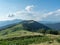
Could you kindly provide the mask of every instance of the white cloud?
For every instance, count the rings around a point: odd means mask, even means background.
[[[14,17],[16,15],[12,14],[9,14],[8,17]]]
[[[25,10],[29,12],[32,11],[32,10],[34,6],[35,5],[28,5],[30,6],[26,6]]]
[[[44,14],[44,15],[42,16],[46,18],[50,16],[53,17],[51,16],[57,17],[55,16],[60,16],[60,9],[58,9],[58,10],[50,12]]]
[[[41,15],[41,12],[36,11],[38,12],[32,11],[29,12],[25,10],[21,11],[18,11],[13,14],[15,15],[14,18],[25,20],[33,20],[40,21],[47,18],[50,19],[48,17],[56,17],[60,16],[60,10],[59,12],[60,9],[58,9],[58,10],[46,13],[43,12]],[[53,19],[54,19],[55,18],[53,18]]]
[[[26,20],[38,20],[38,16],[40,18],[38,13],[37,12],[33,12],[21,11],[17,11],[17,12],[13,14],[15,14],[15,18]]]
[[[11,20],[16,19],[14,18],[8,17],[6,14],[5,16],[1,16],[0,19],[0,21]]]
[[[60,9],[56,10],[60,12]]]
[[[24,10],[20,11],[16,11],[15,13],[11,13],[7,15],[1,17],[0,20],[1,21],[8,20],[17,19],[30,20],[34,20],[34,16],[32,15],[35,15],[31,12],[34,6],[32,5],[28,6],[26,6]]]
[[[34,5],[30,5],[25,7],[25,9],[20,11],[17,11],[9,15],[8,16],[6,15],[6,16],[2,16],[0,17],[0,22],[2,20],[22,19],[22,20],[36,20],[36,21],[40,21],[43,20],[47,18],[49,19],[48,17],[52,17],[53,19],[56,17],[57,20],[57,17],[60,17],[60,9],[46,13],[44,12],[42,13],[38,11],[35,12],[35,11],[32,11],[33,10]],[[13,15],[12,15],[13,14]],[[54,17],[54,18],[53,17]]]

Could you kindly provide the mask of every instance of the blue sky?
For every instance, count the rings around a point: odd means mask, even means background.
[[[31,20],[44,21],[60,21],[60,0],[0,0],[0,21],[10,20],[15,19],[20,19],[27,20]]]

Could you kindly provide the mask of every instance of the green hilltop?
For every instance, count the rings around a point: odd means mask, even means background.
[[[52,29],[38,22],[31,20],[26,20],[28,21],[23,21],[16,24],[10,25],[8,26],[7,24],[7,27],[1,30],[0,31],[0,45],[24,45],[35,44],[36,43],[37,44],[46,42],[49,43],[53,43],[54,42],[55,44],[54,40],[60,43],[60,37],[59,39],[60,36],[58,34],[60,33],[58,31],[54,31],[54,29],[52,32]],[[54,34],[54,35],[53,36],[53,34]],[[59,36],[56,36],[57,35]],[[53,38],[50,38],[51,37]]]

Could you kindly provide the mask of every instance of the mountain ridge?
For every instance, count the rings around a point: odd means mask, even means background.
[[[21,19],[13,19],[15,20],[10,20],[4,21],[0,21],[0,27],[2,27],[10,24],[14,24],[15,22],[15,24],[22,21]]]
[[[26,20],[16,23],[5,26],[3,27],[7,27],[5,29],[13,27],[17,25],[22,25],[23,27],[23,29],[30,30],[34,30],[45,29],[45,30],[50,29],[50,28],[41,23],[38,22],[33,20]]]

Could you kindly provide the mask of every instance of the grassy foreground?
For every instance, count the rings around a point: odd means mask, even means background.
[[[50,41],[50,39],[49,38],[45,36],[36,35],[34,36],[30,36],[18,37],[11,38],[5,39],[0,40],[0,45],[28,45],[33,43],[37,43],[38,45],[38,43]]]
[[[0,45],[59,45],[60,44],[60,40],[59,36],[57,36],[53,35],[55,36],[51,35],[51,37],[46,35],[46,36],[39,35],[35,35],[33,36],[32,35],[28,36],[16,37],[11,38],[3,39],[0,40]]]
[[[12,30],[3,30],[4,33],[2,33],[2,30],[0,34],[1,34],[0,37],[0,45],[59,45],[60,43],[60,35],[58,35],[46,34],[45,35],[41,33],[33,32],[28,31],[24,30],[19,30],[12,32]],[[5,33],[6,31],[10,31],[7,33]],[[12,33],[9,33],[10,32]]]

